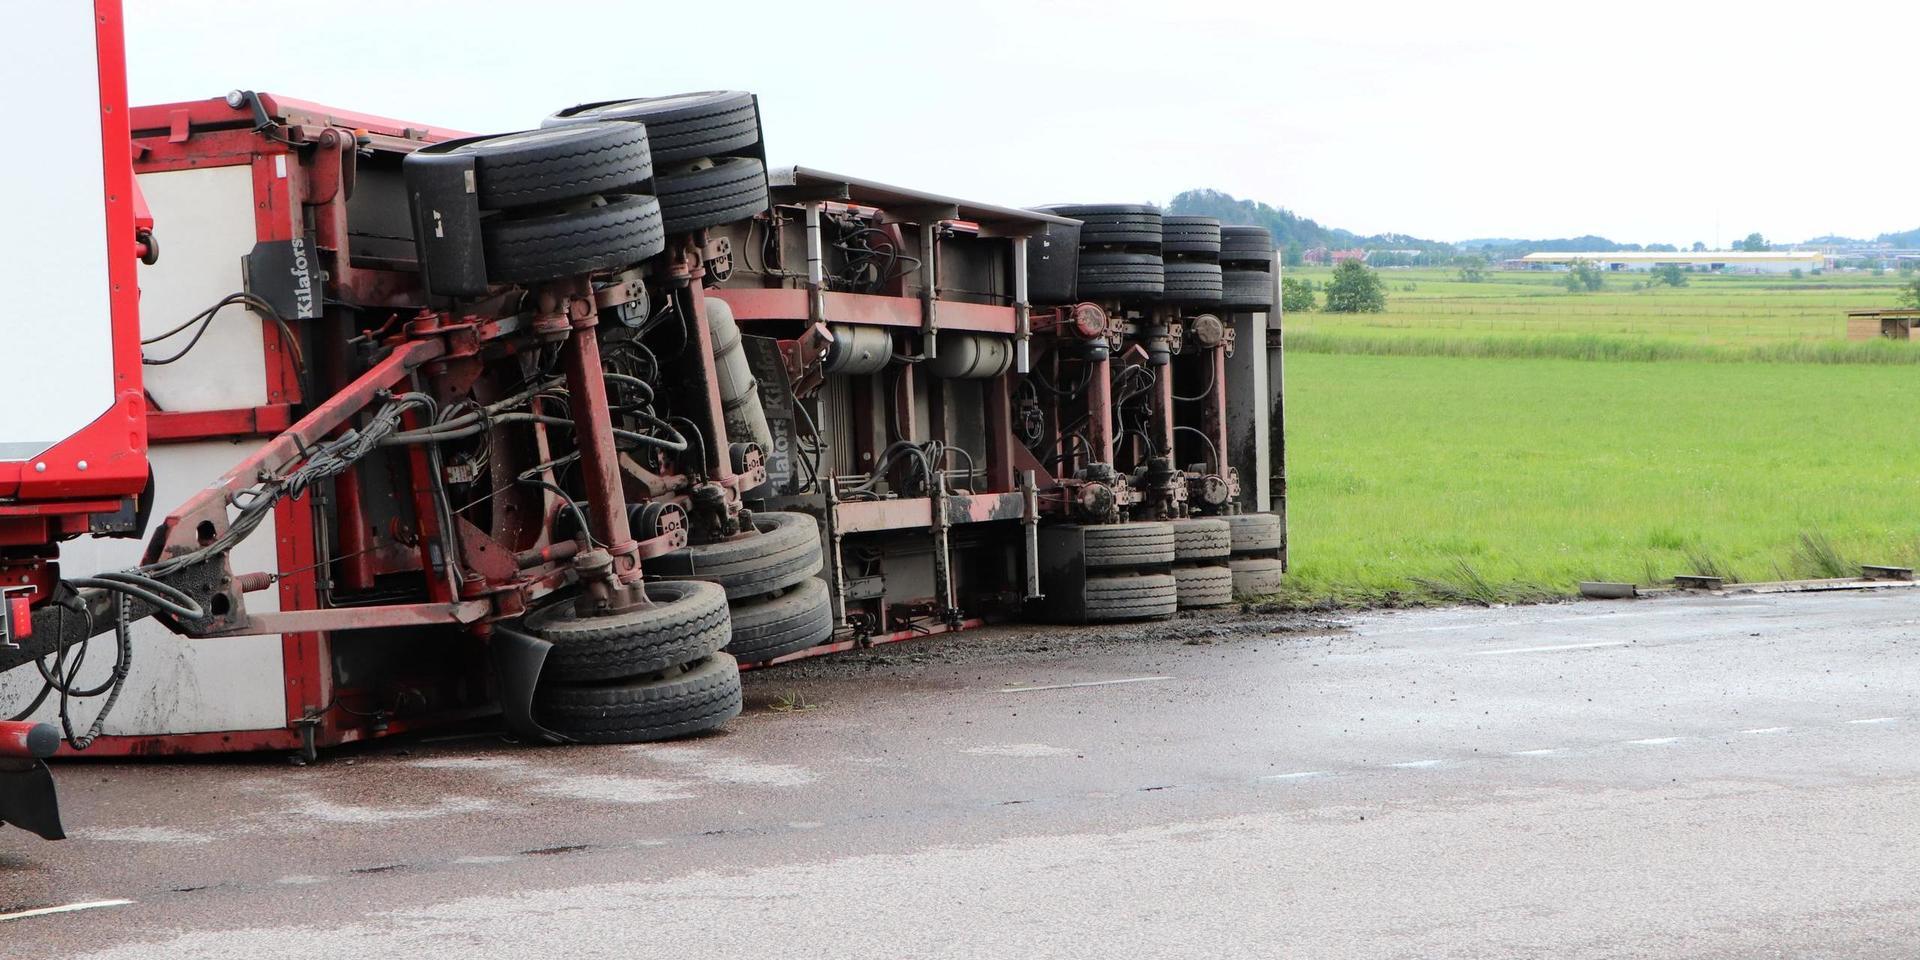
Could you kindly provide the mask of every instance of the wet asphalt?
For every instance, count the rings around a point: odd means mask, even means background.
[[[15,830],[0,834],[0,914],[73,904],[130,902],[0,921],[0,957],[198,958],[599,957],[1912,957],[1920,954],[1920,589],[1378,613],[1332,619],[1250,615],[1198,617],[1142,629],[989,629],[750,673],[747,713],[715,737],[642,747],[523,748],[491,735],[381,743],[298,768],[273,755],[196,762],[66,763],[58,770],[71,840],[48,845]]]

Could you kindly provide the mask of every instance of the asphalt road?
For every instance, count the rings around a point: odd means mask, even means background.
[[[47,845],[16,831],[0,835],[0,913],[96,901],[132,902],[0,921],[0,957],[196,958],[601,957],[1888,957],[1920,956],[1920,590],[1374,614],[1304,632],[1272,619],[1186,621],[1145,631],[984,631],[751,675],[748,713],[723,734],[693,742],[633,748],[523,749],[490,737],[379,746],[299,769],[272,757],[197,763],[71,764],[59,770],[73,841]]]

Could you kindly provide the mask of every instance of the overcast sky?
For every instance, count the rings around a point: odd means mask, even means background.
[[[1920,226],[1914,105],[1920,50],[1920,3],[1419,3],[1378,0],[1310,4],[1040,0],[970,3],[708,0],[690,3],[540,2],[127,0],[131,95],[136,104],[203,98],[243,86],[471,132],[513,131],[577,101],[728,87],[759,93],[772,163],[801,164],[986,201],[1023,205],[1055,201],[1165,201],[1184,188],[1211,187],[1290,208],[1332,226],[1451,240],[1488,236],[1537,238],[1595,232],[1621,241],[1722,244],[1756,229],[1780,241],[1834,232],[1859,237]]]

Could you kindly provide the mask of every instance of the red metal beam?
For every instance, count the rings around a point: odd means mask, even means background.
[[[244,636],[278,633],[295,633],[400,627],[463,625],[478,622],[492,609],[487,600],[469,600],[449,603],[425,603],[296,610],[251,614],[244,624],[223,631],[204,635],[208,637]]]
[[[902,498],[889,500],[843,502],[837,506],[836,530],[843,534],[906,530],[927,530],[933,518],[930,498]],[[1024,508],[1023,495],[1017,491],[1001,493],[957,494],[946,497],[948,522],[956,524],[1021,519]]]
[[[258,436],[272,436],[285,430],[292,422],[292,406],[288,404],[269,404],[261,407],[205,411],[151,411],[147,414],[148,436],[152,442],[178,442]]]
[[[827,322],[920,329],[923,325],[922,305],[920,299],[828,291],[825,296]],[[734,309],[736,320],[807,320],[807,290],[794,288],[723,288],[708,292],[726,301]],[[958,330],[1013,335],[1016,330],[1016,315],[1012,307],[941,300],[939,304],[940,331]]]

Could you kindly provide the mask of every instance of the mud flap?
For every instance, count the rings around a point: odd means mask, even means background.
[[[552,643],[497,623],[492,632],[491,645],[500,704],[506,727],[515,736],[526,742],[568,743],[572,740],[541,725],[533,718],[533,700],[540,673],[552,648]]]
[[[42,760],[0,758],[0,824],[12,824],[49,840],[66,839],[60,818],[55,787],[49,768]]]

